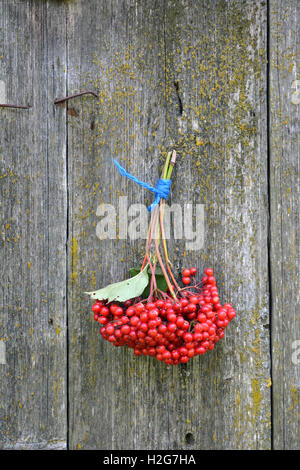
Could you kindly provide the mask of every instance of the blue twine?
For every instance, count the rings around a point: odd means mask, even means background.
[[[156,207],[159,203],[161,198],[166,199],[170,192],[171,184],[171,180],[167,179],[159,179],[155,188],[144,182],[139,180],[135,177],[127,172],[114,158],[113,160],[119,171],[121,175],[126,177],[130,179],[139,185],[145,188],[154,193],[155,199],[153,203],[148,207],[148,211],[152,211],[154,207]]]

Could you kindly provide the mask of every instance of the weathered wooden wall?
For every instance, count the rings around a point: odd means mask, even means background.
[[[300,33],[300,1],[202,0],[71,0],[67,1],[1,0],[0,5],[0,103],[29,104],[30,110],[0,109],[1,214],[0,411],[0,448],[142,449],[239,449],[300,448],[299,419],[300,363],[296,353],[299,336],[299,191]],[[128,196],[128,203],[150,201],[150,196],[120,176],[111,166],[112,155],[143,180],[156,184],[163,152],[174,146],[178,152],[171,202],[205,204],[205,247],[196,251],[186,250],[184,239],[171,242],[176,267],[194,264],[202,271],[208,265],[214,266],[223,299],[231,302],[239,313],[214,351],[179,367],[169,367],[150,358],[135,358],[132,352],[103,342],[90,315],[90,301],[82,292],[123,278],[140,259],[144,241],[100,240],[96,235],[97,209],[102,202],[118,205],[119,196]],[[86,89],[99,93],[99,99],[89,96],[74,99],[66,105],[54,106],[54,99]]]
[[[275,448],[299,448],[300,418],[300,363],[299,358],[300,334],[299,325],[300,321],[299,248],[299,204],[300,108],[300,32],[299,28],[300,16],[300,1],[279,2],[271,2],[270,15],[270,86],[269,92],[270,108],[270,256],[271,277],[270,294],[272,324],[271,347],[272,354],[274,442]]]

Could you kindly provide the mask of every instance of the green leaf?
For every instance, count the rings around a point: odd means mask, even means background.
[[[90,292],[86,292],[86,294],[90,295],[92,299],[105,300],[109,302],[115,301],[124,302],[127,300],[138,297],[142,294],[149,282],[149,278],[147,272],[147,265],[142,271],[135,275],[131,278],[120,282],[109,285],[99,290]]]
[[[162,271],[160,267],[158,265],[155,270],[155,276],[156,280],[157,288],[165,293],[168,289],[168,287]],[[142,294],[142,298],[147,298],[150,294],[150,282],[149,282]],[[140,268],[136,268],[131,268],[129,271],[131,276],[136,276],[136,274],[140,272]],[[151,274],[151,270],[152,269],[148,268],[148,274],[152,275]]]
[[[160,267],[158,266],[156,266],[155,271],[155,276],[163,276],[163,273]],[[149,267],[148,272],[150,274],[151,274],[151,270]]]
[[[135,276],[136,274],[140,272],[141,268],[142,267],[138,267],[134,268],[130,268],[130,270],[129,271],[131,276]],[[155,272],[155,276],[163,276],[163,273],[160,267],[158,266],[156,266]],[[148,274],[152,274],[151,268],[149,266],[148,270]]]
[[[130,268],[129,272],[131,277],[135,276],[140,272],[140,268]]]
[[[156,275],[156,281],[158,289],[164,292],[166,292],[168,289],[167,283],[163,275]]]

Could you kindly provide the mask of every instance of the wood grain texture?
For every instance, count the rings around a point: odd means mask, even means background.
[[[193,0],[14,0],[0,2],[0,103],[30,105],[30,110],[0,108],[0,192],[1,196],[0,257],[0,448],[141,449],[240,449],[299,448],[299,296],[299,117],[300,95],[299,56],[299,1]],[[91,302],[84,292],[127,277],[129,268],[141,263],[145,240],[123,235],[124,211],[129,210],[128,229],[139,203],[150,205],[153,196],[119,175],[112,163],[113,157],[139,178],[155,186],[167,149],[176,148],[178,154],[169,204],[178,203],[184,217],[185,204],[204,205],[204,245],[190,250],[185,234],[169,242],[175,269],[195,265],[201,274],[207,265],[214,268],[222,299],[235,305],[237,316],[213,351],[178,367],[170,367],[150,358],[135,358],[131,350],[115,348],[101,339],[90,310]],[[116,238],[98,239],[99,223],[105,208],[116,212]],[[87,94],[55,107],[54,99],[86,90],[97,92],[99,99]],[[194,229],[199,233],[202,221],[193,214]]]
[[[273,409],[274,431],[274,449],[300,449],[300,380],[299,353],[300,349],[299,284],[299,215],[300,117],[300,35],[299,27],[300,15],[299,2],[294,0],[287,2],[279,1],[271,1],[270,8],[270,181],[271,207],[271,263],[272,285],[272,340],[273,362]]]
[[[97,90],[101,99],[82,98],[72,104],[73,115],[68,117],[69,217],[69,322],[70,448],[137,449],[217,448],[266,449],[271,447],[271,423],[267,229],[268,223],[266,65],[266,2],[234,1],[193,2],[188,0],[85,2],[78,0],[69,5],[68,24],[68,85],[70,94],[85,88]],[[111,159],[115,157],[140,179],[155,184],[164,151],[174,146],[178,152],[171,202],[205,204],[205,247],[196,251],[186,250],[186,239],[170,243],[177,269],[194,263],[201,271],[208,265],[214,266],[223,300],[232,302],[239,315],[227,332],[226,337],[211,353],[193,360],[186,366],[168,367],[150,358],[134,358],[131,351],[116,349],[102,341],[89,312],[90,302],[82,292],[125,278],[129,268],[141,260],[143,241],[119,240],[99,240],[95,234],[102,202],[118,207],[119,196],[128,196],[128,204],[151,201],[151,196],[121,177],[112,166]]]
[[[0,136],[1,246],[0,280],[1,284],[0,339],[5,343],[6,363],[0,365],[0,448],[48,448],[66,448],[66,208],[66,123],[65,112],[52,106],[57,95],[66,94],[66,76],[64,65],[66,54],[65,8],[56,2],[10,1],[0,3],[0,68],[1,102],[31,105],[29,110],[0,109]]]

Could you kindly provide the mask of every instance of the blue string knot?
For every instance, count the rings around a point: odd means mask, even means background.
[[[148,207],[148,211],[152,211],[154,207],[156,207],[159,203],[161,198],[166,199],[170,192],[171,184],[171,180],[167,179],[159,179],[155,188],[140,180],[135,177],[127,172],[114,158],[113,160],[119,171],[121,175],[126,177],[130,179],[138,184],[143,187],[154,193],[155,199],[153,203]]]

